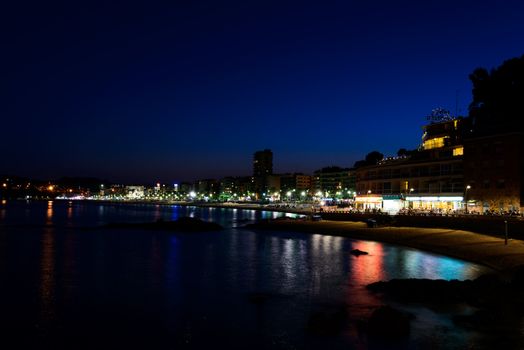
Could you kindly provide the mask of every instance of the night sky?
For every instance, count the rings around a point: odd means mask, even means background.
[[[465,116],[471,97],[471,84],[467,76],[477,67],[495,68],[505,60],[524,54],[524,1],[320,1],[316,2],[256,1],[187,1],[162,2],[102,1],[32,2],[16,1],[1,10],[1,153],[0,172],[44,179],[65,176],[94,176],[118,182],[166,182],[251,174],[253,152],[267,148],[273,149],[275,172],[311,172],[326,165],[350,166],[374,149],[391,156],[400,148],[416,148],[420,142],[421,130],[433,108],[442,107]]]

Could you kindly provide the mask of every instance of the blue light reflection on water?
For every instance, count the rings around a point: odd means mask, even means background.
[[[7,287],[0,291],[5,310],[2,321],[14,317],[13,335],[30,324],[36,324],[49,335],[61,327],[75,334],[83,332],[84,319],[95,320],[102,315],[106,321],[90,330],[94,335],[103,333],[103,326],[114,323],[119,324],[117,331],[133,340],[137,326],[145,337],[171,338],[175,345],[191,343],[196,348],[205,348],[218,343],[241,344],[259,349],[278,343],[284,347],[313,348],[318,340],[305,332],[307,321],[315,310],[325,303],[346,305],[352,318],[344,335],[322,340],[322,344],[337,348],[358,348],[366,345],[356,334],[354,321],[368,317],[371,309],[384,301],[366,291],[365,284],[393,278],[429,278],[462,279],[474,278],[487,269],[454,259],[369,241],[357,241],[335,236],[286,232],[255,232],[235,227],[255,219],[279,217],[281,213],[240,210],[152,205],[123,205],[92,203],[42,202],[29,203],[19,202],[3,204],[5,212],[1,224],[9,224],[0,245],[8,248],[0,278]],[[103,230],[91,228],[108,222],[166,220],[191,215],[218,222],[230,228],[221,233],[183,234],[154,233],[145,231]],[[449,323],[445,316],[432,315],[436,318],[410,337],[413,347],[426,333],[440,335],[438,328]],[[249,298],[250,293],[261,293],[268,296],[267,303],[253,304]],[[354,257],[348,253],[352,248],[370,252],[369,256]],[[466,332],[461,332],[466,345],[471,339]],[[36,331],[27,338],[40,339],[41,335]],[[26,223],[46,225],[50,222],[54,225],[26,227]]]

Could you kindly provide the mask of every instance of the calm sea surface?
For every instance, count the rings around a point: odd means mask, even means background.
[[[452,312],[472,312],[465,307],[437,310],[418,305],[393,305],[416,315],[409,338],[387,346],[368,339],[361,327],[375,307],[390,302],[363,289],[367,283],[395,278],[472,279],[488,270],[481,266],[423,252],[369,241],[358,241],[327,235],[326,231],[314,235],[291,232],[255,232],[241,227],[248,222],[263,218],[275,218],[286,214],[245,210],[186,207],[162,205],[55,201],[46,202],[2,201],[0,205],[0,319],[2,323],[0,345],[1,349],[50,348],[82,348],[205,349],[210,348],[255,349],[331,349],[404,348],[413,349],[482,348],[486,336],[455,327],[450,318]],[[173,220],[183,216],[190,216],[217,222],[226,227],[225,231],[204,233],[177,233],[101,228],[105,223],[152,221],[158,219]],[[307,328],[312,319],[333,314],[342,309],[348,316],[342,327],[331,334],[320,334]],[[348,251],[356,248],[370,252],[367,256],[353,257]]]

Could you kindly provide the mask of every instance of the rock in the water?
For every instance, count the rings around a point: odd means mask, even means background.
[[[367,255],[370,253],[363,251],[362,251],[358,249],[354,249],[350,251],[351,254],[357,256],[363,255]]]
[[[255,292],[256,293],[252,293],[248,294],[248,300],[253,304],[259,305],[264,303],[271,298],[271,295],[269,293]]]
[[[373,311],[368,323],[368,333],[370,336],[382,338],[400,338],[407,337],[410,332],[410,321],[413,317],[412,315],[402,312],[391,307],[392,306],[384,305]]]
[[[317,335],[335,335],[341,332],[344,328],[347,322],[348,315],[347,310],[345,305],[333,305],[335,306],[324,307],[311,313],[307,325],[307,331]]]

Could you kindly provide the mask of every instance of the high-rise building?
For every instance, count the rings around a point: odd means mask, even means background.
[[[268,191],[268,177],[273,174],[273,154],[271,150],[267,149],[255,152],[253,159],[253,178],[255,186],[255,192],[258,198],[261,198],[264,192]]]
[[[273,154],[271,150],[267,149],[262,151],[258,151],[254,153],[253,168],[253,176],[258,177],[265,176],[273,174]]]

